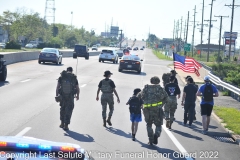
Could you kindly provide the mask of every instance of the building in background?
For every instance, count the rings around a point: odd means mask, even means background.
[[[8,34],[6,30],[4,30],[2,25],[0,25],[0,42],[5,43],[8,41]]]

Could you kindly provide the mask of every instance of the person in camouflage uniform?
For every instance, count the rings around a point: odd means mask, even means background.
[[[162,105],[164,105],[168,100],[168,96],[164,89],[159,85],[160,81],[159,77],[155,76],[153,77],[152,77],[150,81],[152,85],[145,85],[143,89],[137,96],[138,97],[142,99],[144,101],[143,110],[144,115],[146,123],[147,123],[147,130],[149,139],[149,143],[147,143],[151,145],[154,144],[158,144],[158,136],[159,138],[162,130],[163,118],[163,112]],[[153,132],[152,125],[154,123],[156,127],[155,132],[156,133]]]
[[[178,85],[174,83],[175,79],[174,75],[173,77],[172,75],[170,78],[170,83],[169,83],[165,86],[165,90],[167,93],[170,99],[171,100],[167,102],[164,106],[164,111],[166,122],[166,127],[170,129],[171,129],[172,124],[175,119],[174,116],[175,112],[177,108],[177,100],[176,96],[178,96],[178,100],[180,97],[180,89]],[[169,115],[170,113],[170,117],[169,119]]]
[[[98,101],[99,99],[99,95],[100,89],[102,93],[101,98],[102,110],[103,126],[106,127],[106,123],[107,121],[108,125],[112,126],[111,119],[113,112],[114,108],[114,104],[113,91],[117,98],[117,102],[120,103],[120,100],[116,90],[115,89],[116,87],[114,83],[110,78],[112,74],[110,71],[105,71],[104,74],[105,79],[101,80],[99,83],[98,87],[96,100]],[[108,115],[108,119],[106,120],[107,103],[109,106],[109,110],[110,110]]]
[[[60,117],[61,123],[59,127],[64,129],[65,130],[69,130],[68,125],[70,124],[70,120],[72,115],[72,112],[74,108],[74,98],[76,98],[76,100],[79,100],[79,96],[80,90],[78,84],[77,76],[72,73],[73,69],[72,67],[68,67],[67,70],[68,71],[64,71],[61,73],[61,77],[59,77],[57,86],[56,91],[56,97],[61,96],[60,105],[61,106],[60,111]],[[65,78],[67,75],[67,79]],[[58,102],[57,99],[56,101]]]
[[[171,82],[169,80],[170,76],[174,76],[175,78],[175,79],[174,83],[178,84],[178,81],[176,77],[177,72],[175,70],[171,70],[170,73],[165,73],[162,75],[163,85],[164,87],[169,83]]]

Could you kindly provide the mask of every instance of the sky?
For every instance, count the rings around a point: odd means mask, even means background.
[[[54,0],[55,4],[55,23],[61,23],[75,26],[79,28],[83,26],[87,31],[94,30],[99,36],[100,33],[105,31],[105,28],[110,28],[111,24],[114,26],[118,26],[128,38],[135,38],[139,40],[147,38],[149,32],[160,38],[173,38],[174,20],[180,23],[182,18],[182,32],[181,37],[184,36],[185,21],[187,20],[187,13],[190,12],[189,20],[188,43],[192,43],[194,12],[194,8],[196,4],[196,25],[194,43],[195,45],[200,43],[200,36],[201,34],[199,29],[202,19],[202,6],[203,0]],[[222,33],[226,31],[230,32],[231,16],[232,9],[224,4],[231,5],[233,0],[215,0],[213,3],[212,19],[218,22],[212,22],[213,25],[211,33],[211,43],[218,44],[220,22],[220,18],[213,16],[229,16],[229,18],[223,18],[222,25]],[[0,14],[7,10],[14,11],[23,8],[29,12],[31,11],[39,13],[41,17],[45,17],[46,0],[0,0]],[[233,31],[240,32],[240,7],[236,7],[234,14]],[[210,18],[211,0],[204,0],[205,4],[204,11],[204,20],[209,20]],[[207,43],[209,27],[204,27],[203,36],[203,43]],[[52,4],[53,0],[48,0],[48,7],[53,8]],[[240,5],[240,0],[235,0],[235,5]],[[47,18],[50,24],[52,22],[51,18]],[[47,16],[50,16],[51,12],[47,12]],[[237,46],[240,46],[240,41],[238,40]],[[204,24],[209,24],[209,22],[204,21]],[[179,38],[180,36],[180,30],[179,32]]]

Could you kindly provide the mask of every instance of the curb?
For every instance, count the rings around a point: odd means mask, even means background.
[[[222,123],[223,120],[215,114],[214,110],[213,110],[211,115],[215,118],[215,119],[224,129],[231,137],[232,138],[234,139],[236,144],[239,145],[240,148],[240,135],[237,135],[233,133],[234,132],[225,127],[227,125],[224,123]],[[185,80],[182,76],[178,75],[178,76],[184,84],[186,84]],[[199,97],[196,98],[200,101],[201,101],[201,98]]]

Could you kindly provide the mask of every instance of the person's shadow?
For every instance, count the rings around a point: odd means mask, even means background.
[[[110,127],[105,129],[111,133],[121,136],[128,138],[131,138],[131,136],[132,138],[131,133],[127,133],[119,129],[113,128],[114,127]]]
[[[191,134],[180,131],[176,130],[172,130],[173,132],[183,136],[187,138],[190,138],[195,139],[201,141],[202,141],[204,140],[200,137],[192,135]]]
[[[72,131],[68,130],[68,132],[67,130],[65,134],[64,132],[64,136],[67,136],[72,138],[78,141],[85,142],[94,142],[93,136],[92,138],[90,135],[86,134],[82,134]]]
[[[145,158],[148,159],[163,159],[180,160],[184,160],[187,158],[177,158],[177,153],[179,152],[170,149],[162,148],[161,148],[156,145],[151,145],[144,143],[143,143],[140,141],[137,140],[135,141],[142,145],[140,146],[147,149],[149,149],[145,151]]]

